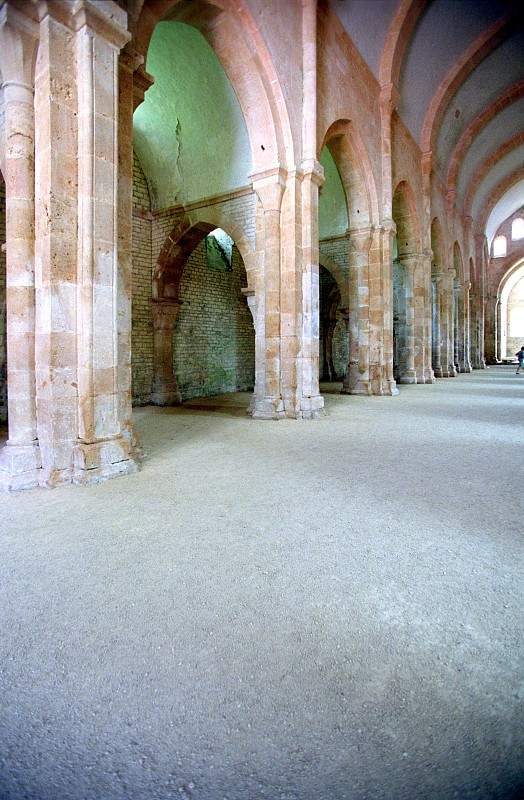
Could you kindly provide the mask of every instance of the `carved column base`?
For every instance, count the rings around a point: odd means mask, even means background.
[[[151,404],[159,406],[176,406],[182,403],[181,395],[177,385],[170,387],[158,388],[154,388],[151,394]]]
[[[118,476],[136,473],[139,468],[137,456],[130,450],[129,443],[122,435],[110,440],[90,444],[80,443],[73,449],[73,483],[79,485],[93,485]]]
[[[320,394],[313,397],[301,397],[300,408],[296,418],[303,419],[316,419],[325,415],[324,404],[324,399]]]
[[[365,395],[369,396],[373,394],[371,384],[368,379],[362,379],[358,364],[350,364],[343,383],[341,394]]]
[[[426,384],[433,384],[437,381],[436,380],[434,372],[432,368],[426,368],[424,372],[424,378],[423,382]]]
[[[283,401],[281,397],[269,397],[255,398],[254,396],[252,403],[252,417],[255,419],[272,419],[277,420],[286,417]]]
[[[41,457],[38,443],[27,445],[10,445],[8,442],[0,452],[0,489],[9,492],[35,488],[40,485],[41,469]]]
[[[380,394],[383,396],[395,396],[399,395],[399,391],[396,384],[395,380],[386,379],[383,383],[382,389]]]
[[[415,370],[406,370],[403,374],[399,376],[398,383],[401,384],[417,384],[417,379]]]

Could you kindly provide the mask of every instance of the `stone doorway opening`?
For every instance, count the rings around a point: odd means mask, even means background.
[[[319,365],[320,382],[331,385],[333,390],[340,391],[348,368],[349,353],[348,332],[348,309],[343,307],[340,288],[336,280],[328,268],[320,264],[319,273]]]
[[[205,222],[188,228],[170,248],[166,258],[160,261],[154,276],[152,309],[154,342],[151,402],[155,405],[178,405],[197,398],[210,398],[232,393],[253,391],[255,379],[255,335],[252,316],[248,303],[252,293],[247,289],[248,280],[243,258],[233,239],[223,230]]]

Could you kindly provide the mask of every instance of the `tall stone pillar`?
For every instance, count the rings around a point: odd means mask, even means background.
[[[463,295],[464,287],[460,282],[454,281],[453,289],[454,307],[454,362],[457,372],[461,373],[465,372],[465,324]]]
[[[173,370],[173,334],[181,303],[180,301],[166,300],[155,300],[151,301],[154,337],[153,364],[153,376],[151,396],[152,405],[169,406],[181,404],[181,397],[178,385]]]
[[[280,212],[285,183],[282,171],[278,169],[252,176],[254,189],[261,203],[263,222],[263,249],[262,256],[263,266],[258,280],[263,284],[258,293],[257,316],[259,323],[257,327],[258,341],[256,347],[264,366],[263,384],[255,394],[253,409],[253,418],[277,419],[285,416],[281,382],[281,326],[280,299],[281,237]]]
[[[252,415],[255,405],[255,397],[260,395],[259,387],[263,382],[257,368],[257,351],[258,335],[257,330],[258,326],[257,303],[257,299],[255,291],[249,288],[242,288],[241,291],[246,300],[252,317],[255,334],[255,384],[253,393],[251,397],[249,406],[247,410],[248,414]]]
[[[453,327],[454,323],[453,306],[453,290],[454,270],[444,270],[440,275],[441,279],[439,283],[440,291],[440,304],[441,320],[440,324],[441,334],[441,361],[442,373],[440,377],[456,377],[456,372],[454,361],[454,344]]]
[[[101,5],[85,0],[74,16],[78,121],[78,264],[77,279],[78,417],[79,429],[74,461],[74,481],[80,483],[87,483],[136,470],[129,433],[130,422],[128,408],[122,420],[119,386],[119,369],[118,358],[120,301],[122,296],[128,317],[125,333],[128,342],[130,335],[129,305],[131,286],[128,274],[124,283],[118,269],[118,93],[119,51],[130,37],[126,29],[127,15],[114,3],[102,10]]]
[[[435,377],[443,377],[441,357],[442,342],[441,329],[441,307],[440,309],[441,294],[440,283],[442,279],[441,274],[434,274],[432,282],[433,295],[432,336],[432,363]]]
[[[374,233],[369,255],[369,301],[370,329],[372,340],[370,356],[370,368],[373,393],[393,397],[399,393],[393,371],[393,242],[396,231],[395,223],[390,217],[382,221],[381,225]]]
[[[399,371],[399,383],[404,384],[413,384],[417,383],[417,379],[415,365],[415,298],[414,294],[415,280],[415,270],[417,266],[418,258],[418,254],[406,254],[400,257],[404,272],[405,323],[404,327],[402,347],[402,360]]]
[[[471,310],[470,292],[471,288],[471,283],[467,282],[464,287],[464,356],[464,372],[469,373],[472,371],[471,362],[471,326],[470,322]]]
[[[133,113],[151,82],[142,71],[143,56],[133,51],[129,43],[119,57],[118,88],[118,261],[117,265],[118,301],[117,337],[118,341],[118,411],[122,433],[128,440],[132,452],[138,446],[132,420],[132,376],[131,361],[132,305],[132,219],[133,197]]]
[[[423,289],[423,322],[422,326],[423,342],[423,367],[422,371],[423,379],[422,383],[431,384],[435,382],[435,376],[433,371],[432,358],[432,292],[431,267],[433,254],[431,250],[424,250],[422,254],[421,263],[421,285]]]
[[[413,273],[414,315],[414,332],[415,367],[417,383],[433,383],[434,377],[431,362],[431,252],[424,252],[411,255],[414,263]]]
[[[370,301],[368,272],[369,268],[369,253],[374,229],[367,227],[359,229],[352,229],[348,231],[349,241],[349,360],[342,390],[343,394],[361,394],[368,395],[372,394],[372,389],[370,377]]]
[[[8,442],[0,452],[0,489],[13,490],[35,487],[39,482],[41,461],[37,430],[35,392],[35,344],[34,215],[35,192],[34,159],[34,60],[39,26],[25,13],[30,13],[31,7],[16,9],[7,2],[0,10],[0,67],[3,80],[2,84],[5,134],[6,240],[6,308],[7,324]]]
[[[285,348],[284,371],[284,383],[293,383],[293,373],[296,372],[296,409],[285,409],[288,415],[311,420],[323,414],[324,402],[319,389],[319,253],[318,208],[319,188],[324,182],[323,168],[314,158],[301,163],[297,176],[297,188],[300,193],[300,261],[292,266],[293,272],[294,294],[288,290],[289,269],[283,271],[283,343]],[[297,336],[287,340],[287,321],[291,321],[290,306],[293,301],[295,306],[295,320],[290,327],[295,329]]]
[[[35,86],[37,168],[36,177],[38,204],[36,220],[37,345],[36,349],[38,429],[42,455],[44,485],[54,485],[61,482],[92,483],[135,470],[129,407],[129,297],[131,281],[128,257],[119,266],[118,253],[119,236],[126,238],[122,208],[119,201],[118,164],[119,51],[128,39],[125,12],[114,2],[96,3],[91,0],[80,0],[72,5],[47,4],[42,6]]]

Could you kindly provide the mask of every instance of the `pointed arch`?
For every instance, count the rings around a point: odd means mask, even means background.
[[[444,268],[445,260],[445,244],[442,226],[438,217],[434,217],[431,224],[431,246],[433,254],[432,263],[432,272],[436,272],[440,271]]]
[[[346,196],[350,224],[351,228],[363,227],[378,223],[379,216],[377,192],[370,159],[363,141],[356,127],[350,120],[340,119],[330,125],[323,138],[320,152],[325,145],[329,149],[339,171]]]
[[[397,185],[393,194],[393,201],[392,205],[393,213],[393,217],[397,230],[398,251],[400,256],[420,251],[421,241],[420,224],[418,219],[415,196],[413,190],[407,181],[403,180]]]
[[[417,23],[428,4],[429,0],[401,0],[387,33],[380,65],[379,74],[380,86],[387,86],[391,85],[398,87],[403,59],[412,33]]]
[[[478,115],[471,122],[463,132],[454,148],[451,157],[446,180],[447,190],[455,191],[459,170],[467,151],[475,139],[492,119],[506,108],[524,96],[524,80],[523,80],[506,89],[499,97]]]
[[[214,50],[226,73],[236,94],[245,119],[251,148],[253,173],[257,173],[281,165],[291,168],[295,161],[290,122],[282,89],[268,50],[251,16],[246,0],[146,0],[136,22],[134,44],[139,53],[146,57],[150,41],[156,24],[163,20],[182,21],[199,29]],[[250,64],[251,68],[246,71],[245,64]]]
[[[462,283],[464,279],[464,267],[462,253],[459,243],[455,240],[453,247],[453,267],[455,271],[455,276],[458,281]]]
[[[152,287],[152,294],[153,300],[179,300],[180,287],[187,259],[200,242],[217,227],[221,227],[233,240],[239,251],[245,266],[248,277],[248,284],[251,283],[248,270],[248,266],[252,260],[253,252],[244,232],[235,225],[226,225],[222,217],[216,217],[213,221],[208,213],[205,219],[191,220],[189,216],[185,214],[174,225],[170,233],[166,238],[159,255],[153,272]]]
[[[448,72],[432,99],[425,116],[421,137],[421,147],[422,153],[433,152],[439,128],[447,106],[459,88],[482,60],[498,46],[511,31],[514,20],[512,15],[508,14],[499,19],[478,37],[466,50],[461,57]]]
[[[484,160],[479,166],[472,177],[465,193],[464,206],[464,215],[471,216],[473,200],[477,190],[492,168],[507,155],[515,149],[524,144],[524,132],[520,132],[505,142],[487,157]]]
[[[346,309],[349,305],[349,293],[347,277],[341,267],[329,256],[320,250],[319,259],[319,264],[325,268],[331,274],[335,281],[339,290],[341,299],[341,306]]]

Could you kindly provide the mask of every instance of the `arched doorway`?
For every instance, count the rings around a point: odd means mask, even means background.
[[[345,285],[343,272],[338,265],[326,256],[321,256],[319,274],[319,339],[320,343],[319,364],[320,380],[325,383],[340,384],[345,380],[348,368],[349,358],[349,339],[348,335],[349,315],[347,305],[347,289]]]
[[[344,312],[347,323],[348,349],[348,362],[342,392],[350,394],[388,394],[385,370],[379,354],[383,351],[382,328],[370,314],[370,304],[375,302],[369,290],[378,284],[381,267],[377,249],[370,257],[374,231],[373,225],[378,217],[378,207],[372,171],[365,147],[352,122],[343,118],[332,124],[326,132],[320,158],[327,179],[320,195],[319,216],[321,262],[323,255],[328,255],[336,262],[343,265],[347,306],[343,300]]]
[[[507,271],[500,284],[498,293],[497,308],[497,358],[501,361],[514,360],[515,353],[519,350],[524,343],[524,262],[520,261]]]
[[[188,227],[177,239],[168,239],[154,274],[152,307],[154,340],[153,377],[151,399],[155,405],[175,405],[194,397],[206,397],[235,392],[253,391],[255,381],[255,337],[252,313],[247,305],[250,295],[244,261],[233,239],[222,229],[215,228],[212,224],[202,222]]]

